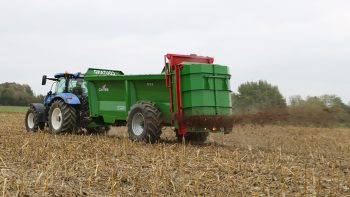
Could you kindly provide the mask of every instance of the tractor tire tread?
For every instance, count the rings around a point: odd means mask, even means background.
[[[59,133],[73,131],[76,129],[77,120],[77,116],[76,109],[72,106],[69,105],[65,103],[61,100],[56,100],[52,105],[49,112],[50,116],[51,116],[53,109],[53,107],[57,107],[60,108],[62,114],[63,122],[60,131],[56,132]],[[53,132],[53,128],[49,128],[52,130]]]
[[[45,126],[45,123],[41,122],[38,122],[37,117],[38,117],[37,110],[36,112],[35,108],[31,107],[27,110],[25,117],[25,125],[27,132],[35,132],[39,130],[37,129],[44,130]],[[33,113],[34,117],[34,126],[33,128],[29,128],[27,121],[27,120],[29,113]]]

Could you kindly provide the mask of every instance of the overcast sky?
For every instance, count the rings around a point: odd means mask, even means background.
[[[285,98],[298,94],[304,96],[310,95],[337,94],[347,103],[350,99],[350,0],[295,0],[291,1],[275,0],[214,0],[172,0],[123,1],[113,0],[109,1],[71,0],[0,0],[0,82],[16,82],[29,84],[37,94],[44,94],[49,90],[49,86],[41,86],[41,76],[45,74],[50,75],[67,70],[71,72],[84,72],[90,67],[107,68],[121,70],[127,74],[160,73],[163,65],[163,55],[167,53],[197,54],[214,57],[216,63],[228,65],[232,74],[231,85],[233,91],[237,91],[238,84],[248,81],[256,81],[262,79],[278,86]]]

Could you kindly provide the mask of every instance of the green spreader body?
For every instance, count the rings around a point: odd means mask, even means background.
[[[227,66],[213,64],[213,58],[189,55],[190,56],[169,54],[165,56],[165,65],[162,74],[140,75],[124,75],[121,71],[113,70],[106,70],[90,68],[86,73],[84,78],[87,82],[89,106],[90,115],[96,123],[113,124],[126,121],[130,110],[135,103],[142,101],[146,101],[154,103],[161,112],[163,117],[163,125],[174,126],[180,135],[187,132],[224,131],[226,132],[232,128],[215,128],[216,124],[211,128],[192,128],[183,124],[182,121],[185,117],[196,116],[231,115],[232,111],[230,83],[230,74]]]

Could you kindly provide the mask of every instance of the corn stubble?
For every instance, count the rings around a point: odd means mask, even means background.
[[[151,144],[129,141],[126,135],[125,128],[118,128],[117,135],[112,136],[98,135],[89,136],[68,134],[64,135],[54,135],[47,132],[26,133],[22,123],[24,116],[19,113],[0,113],[0,170],[0,195],[7,196],[148,196],[174,195],[179,196],[337,196],[350,195],[350,129],[329,129],[296,127],[262,126],[247,125],[234,127],[234,131],[230,135],[216,134],[211,134],[208,141],[202,145],[185,145],[176,143],[175,136],[170,129],[163,132],[162,141],[158,144]]]

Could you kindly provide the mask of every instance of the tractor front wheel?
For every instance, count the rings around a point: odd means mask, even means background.
[[[67,104],[61,100],[57,100],[55,101],[54,101],[50,108],[49,113],[49,125],[50,131],[56,134],[69,131],[74,131],[76,127],[77,118],[76,109],[73,107]]]
[[[45,126],[45,123],[41,122],[38,122],[38,115],[36,110],[32,107],[30,107],[27,112],[25,118],[25,126],[27,131],[30,132],[36,132],[38,129],[43,130],[44,130]]]
[[[138,102],[131,108],[128,115],[127,124],[129,136],[130,140],[136,140],[154,143],[160,138],[162,125],[162,115],[159,109],[155,105],[154,103],[148,102]]]

